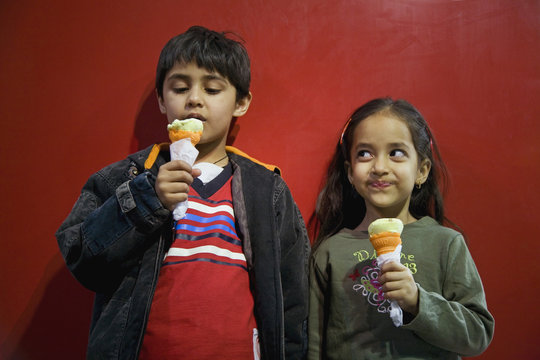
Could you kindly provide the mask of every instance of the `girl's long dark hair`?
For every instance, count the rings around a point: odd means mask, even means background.
[[[370,116],[382,112],[386,112],[406,122],[410,131],[414,145],[420,161],[428,158],[431,162],[431,169],[427,179],[420,189],[414,188],[409,207],[410,213],[416,218],[430,216],[441,224],[446,220],[444,213],[443,197],[440,189],[446,189],[448,182],[447,170],[442,160],[435,140],[424,118],[416,108],[405,100],[393,100],[389,98],[380,98],[369,101],[354,112],[347,123],[328,167],[323,187],[318,197],[315,211],[310,220],[310,230],[315,239],[315,247],[323,240],[336,233],[343,228],[354,228],[358,226],[365,216],[366,210],[365,201],[356,191],[348,180],[345,162],[350,160],[350,153],[354,130],[361,121]]]

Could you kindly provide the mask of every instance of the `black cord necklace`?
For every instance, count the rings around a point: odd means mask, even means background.
[[[225,155],[225,156],[218,160],[213,163],[214,164],[218,164],[216,163],[220,162],[228,157],[228,155]]]

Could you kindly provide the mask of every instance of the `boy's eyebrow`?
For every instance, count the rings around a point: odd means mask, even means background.
[[[167,80],[188,80],[191,78],[187,75],[178,73],[172,73],[174,74],[170,74],[167,78]]]
[[[190,81],[192,77],[186,74],[178,73],[173,73],[166,79],[169,80],[177,80]],[[216,80],[222,81],[226,81],[224,77],[214,74],[209,74],[204,76],[203,75],[203,80],[207,81]]]
[[[208,74],[210,75],[205,75],[203,78],[206,80],[216,80],[225,81],[227,80],[223,77],[218,75],[212,74]]]

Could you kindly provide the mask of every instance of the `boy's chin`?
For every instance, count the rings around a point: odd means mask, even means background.
[[[227,139],[227,137],[223,138],[219,138],[213,139],[204,138],[204,134],[203,132],[203,137],[196,146],[198,148],[204,148],[211,149],[215,148],[224,147]]]

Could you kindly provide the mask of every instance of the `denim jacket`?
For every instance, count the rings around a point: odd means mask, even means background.
[[[87,359],[136,359],[140,349],[164,253],[171,246],[173,224],[171,212],[163,207],[154,191],[155,178],[160,165],[169,160],[168,151],[157,152],[147,148],[101,170],[89,178],[71,212],[56,233],[61,252],[69,269],[79,282],[96,293],[87,350]],[[245,157],[229,153],[233,169],[232,191],[238,234],[242,240],[250,277],[260,342],[262,359],[301,359],[305,357],[307,345],[306,322],[308,311],[307,261],[309,253],[309,242],[302,217],[287,186],[277,172],[273,172]],[[152,152],[158,158],[150,159]]]

